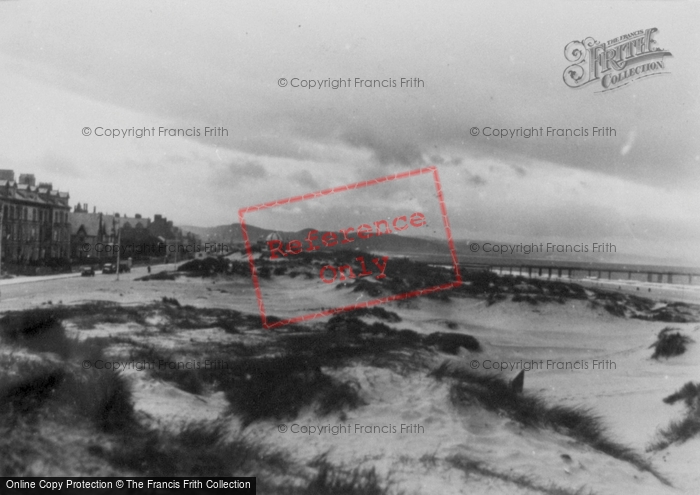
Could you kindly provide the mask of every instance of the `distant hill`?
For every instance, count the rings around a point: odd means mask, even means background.
[[[573,263],[655,265],[673,265],[675,260],[625,254],[618,249],[618,253],[548,253],[544,252],[525,254],[521,252],[510,253],[484,252],[483,245],[489,242],[492,246],[510,243],[488,240],[477,240],[473,241],[455,240],[455,246],[460,264],[516,265],[521,264],[547,265]],[[343,248],[374,252],[381,252],[407,256],[424,260],[431,260],[450,263],[450,256],[446,241],[424,236],[416,237],[387,234],[359,240],[354,232],[349,235],[354,241],[345,245],[341,244],[331,249]],[[191,232],[200,237],[202,243],[219,243],[231,245],[239,245],[244,243],[240,223],[212,227],[181,226],[182,230]],[[247,224],[247,229],[250,240],[255,243],[259,240],[264,240],[270,233],[277,232],[285,242],[294,239],[302,241],[306,250],[307,244],[304,240],[311,228],[306,228],[299,231],[278,231],[262,228]],[[481,249],[475,250],[469,249],[471,243],[478,243]],[[322,230],[318,235],[315,245],[321,245]],[[678,261],[677,266],[684,265]],[[342,234],[336,233],[341,239]]]
[[[398,253],[413,253],[428,254],[437,250],[447,255],[447,242],[436,239],[401,236],[393,234],[386,234],[379,236],[374,236],[369,239],[358,239],[356,233],[352,232],[348,237],[354,241],[346,245],[340,244],[338,245],[351,249],[357,248],[366,251],[378,251]],[[188,231],[200,237],[203,243],[239,244],[244,242],[239,222],[234,224],[208,227],[182,226],[183,231]],[[300,231],[278,231],[261,228],[247,224],[246,226],[249,238],[254,243],[259,240],[263,240],[270,234],[276,232],[281,235],[282,239],[286,242],[293,239],[304,240],[312,228],[306,228]],[[322,245],[321,238],[326,231],[320,231],[314,245]],[[343,234],[336,233],[341,239]]]
[[[234,223],[229,225],[223,225],[212,227],[180,226],[182,230],[191,232],[199,237],[203,243],[214,243],[233,244],[244,243],[241,228],[239,223]],[[259,238],[263,238],[275,231],[247,225],[248,234],[253,242]]]

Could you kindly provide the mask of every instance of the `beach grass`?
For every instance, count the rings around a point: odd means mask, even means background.
[[[612,439],[610,434],[600,417],[584,406],[578,407],[549,405],[542,399],[536,396],[520,393],[513,389],[508,382],[496,375],[482,375],[465,368],[458,368],[445,362],[429,374],[438,380],[453,379],[450,392],[452,402],[456,405],[468,404],[475,400],[487,410],[504,413],[514,420],[529,428],[548,428],[582,442],[601,452],[619,460],[630,463],[642,471],[648,471],[665,484],[669,484],[668,480],[655,470],[651,463],[632,449]]]
[[[700,435],[700,383],[687,382],[683,387],[663,400],[666,404],[673,404],[682,400],[686,407],[685,415],[682,419],[673,421],[666,427],[657,432],[657,440],[651,443],[647,448],[648,451],[655,451],[662,450],[673,444],[680,444]]]

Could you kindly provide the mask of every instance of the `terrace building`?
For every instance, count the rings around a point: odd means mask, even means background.
[[[36,186],[34,174],[21,174],[18,183],[15,179],[14,170],[0,170],[0,230],[2,234],[2,261],[17,264],[41,264],[51,260],[67,260],[70,254],[69,193],[53,189],[52,183],[40,183]]]
[[[78,203],[69,215],[71,230],[70,254],[72,259],[81,262],[90,262],[94,260],[107,260],[115,257],[117,243],[120,242],[122,247],[121,255],[125,258],[134,257],[139,258],[162,257],[166,259],[180,260],[193,254],[197,238],[189,232],[185,234],[159,213],[152,219],[143,217],[137,213],[132,217],[120,215],[119,213],[109,214],[98,213],[94,206],[91,213],[87,204]],[[119,242],[119,232],[121,228],[121,238]]]
[[[88,204],[77,204],[72,212],[68,213],[71,227],[71,239],[70,248],[71,258],[79,260],[89,258],[95,258],[100,259],[113,257],[113,251],[110,247],[117,243],[119,227],[122,229],[122,244],[134,244],[148,241],[151,220],[138,214],[133,217],[122,216],[118,213],[108,214],[98,213],[94,206],[92,214],[88,210]]]

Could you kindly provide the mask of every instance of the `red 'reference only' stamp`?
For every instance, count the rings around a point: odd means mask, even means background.
[[[455,248],[437,168],[432,166],[291,197],[239,209],[239,219],[263,327],[269,329],[360,308],[364,308],[392,301],[402,300],[460,286],[462,282]],[[411,178],[432,175],[435,191],[429,195],[437,200],[435,212],[441,219],[441,223],[444,228],[447,252],[450,259],[454,280],[448,282],[371,299],[330,309],[321,309],[282,319],[275,317],[271,322],[268,316],[261,286],[260,271],[257,266],[254,246],[246,220],[246,215],[276,208],[291,207],[298,203],[309,202],[334,195],[373,188],[388,184],[400,185]],[[398,233],[417,236],[419,240],[425,237],[422,232],[428,225],[425,212],[409,210],[388,218],[370,221],[370,217],[348,226],[348,222],[326,231],[308,229],[289,235],[269,234],[262,244],[266,255],[270,262],[281,262],[294,259],[303,253],[329,252],[335,249],[349,251],[362,249],[356,245],[384,236],[398,237]],[[387,278],[386,271],[390,256],[383,254],[366,256],[364,251],[357,257],[352,256],[357,263],[355,271],[349,264],[327,264],[320,266],[317,277],[324,287],[339,282],[348,282],[366,277],[379,281]],[[375,245],[367,251],[383,251],[382,247]],[[404,203],[412,203],[404,199]]]

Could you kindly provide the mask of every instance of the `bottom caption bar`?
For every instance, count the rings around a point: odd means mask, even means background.
[[[0,477],[0,494],[36,494],[59,493],[64,495],[76,493],[87,494],[162,494],[179,493],[183,494],[200,493],[234,493],[238,495],[256,494],[256,477],[156,477],[152,478],[144,477],[106,477],[102,478],[92,477]]]

